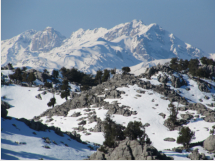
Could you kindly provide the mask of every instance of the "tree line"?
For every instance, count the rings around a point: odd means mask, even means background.
[[[211,78],[212,77],[207,69],[202,68],[198,68],[202,65],[210,65],[215,66],[215,61],[212,60],[214,59],[210,59],[206,57],[202,57],[200,60],[200,61],[197,59],[184,60],[182,59],[179,60],[178,58],[172,58],[170,62],[170,68],[171,68],[176,71],[179,71],[186,70],[191,74],[194,76],[209,78]]]

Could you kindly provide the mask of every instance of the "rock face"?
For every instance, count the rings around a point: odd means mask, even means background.
[[[215,135],[212,135],[208,137],[203,143],[203,145],[204,149],[205,149],[211,152],[215,152]]]
[[[181,77],[182,78],[176,77],[173,75],[172,74],[171,83],[172,81],[172,86],[176,88],[179,88],[184,85],[187,85],[187,82]]]
[[[166,156],[166,155],[157,151],[157,149],[150,145],[146,144],[143,145],[138,142],[137,140],[132,140],[126,139],[124,140],[119,142],[117,147],[113,148],[103,147],[105,148],[105,152],[104,153],[101,149],[101,147],[97,150],[98,151],[90,156],[90,160],[156,160],[170,160],[171,158]]]
[[[207,159],[205,155],[206,154],[201,153],[201,155],[198,151],[198,149],[194,149],[196,150],[193,150],[191,154],[188,155],[188,159],[189,158],[192,160],[206,160]]]
[[[173,138],[168,138],[170,137],[166,138],[165,137],[164,141],[175,142],[175,139]]]
[[[42,98],[40,94],[39,94],[35,96],[37,98],[41,100],[42,100]]]

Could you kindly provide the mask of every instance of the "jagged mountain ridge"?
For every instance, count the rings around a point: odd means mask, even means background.
[[[131,22],[120,24],[110,29],[98,28],[91,30],[86,30],[80,29],[75,32],[67,39],[52,28],[48,27],[43,31],[35,32],[37,31],[31,30],[27,31],[19,35],[7,40],[3,40],[1,43],[2,46],[1,51],[2,64],[3,66],[10,62],[16,66],[26,66],[39,69],[50,68],[54,68],[58,69],[64,66],[68,68],[75,67],[82,71],[90,73],[90,72],[94,73],[99,69],[112,68],[116,68],[120,69],[124,66],[133,66],[143,62],[147,62],[162,59],[168,59],[173,57],[184,58],[182,59],[198,58],[206,55],[203,51],[184,42],[172,34],[166,31],[156,24],[145,25],[142,21],[134,20]]]

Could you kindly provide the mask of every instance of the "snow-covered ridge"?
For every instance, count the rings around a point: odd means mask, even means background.
[[[169,59],[173,57],[183,58],[184,59],[199,58],[206,55],[202,50],[194,47],[184,42],[155,23],[146,25],[141,21],[133,20],[132,22],[122,23],[110,29],[102,28],[96,28],[92,30],[86,30],[80,29],[72,33],[70,37],[66,38],[51,27],[48,27],[42,31],[38,31],[30,30],[20,34],[12,38],[1,42],[1,57],[2,59],[1,64],[3,66],[10,62],[15,66],[27,66],[30,68],[44,69],[45,68],[53,69],[54,68],[58,69],[64,66],[68,68],[75,67],[85,72],[91,73],[95,73],[98,69],[113,68],[121,69],[124,66],[133,66],[143,62],[146,63],[150,61],[162,59]]]

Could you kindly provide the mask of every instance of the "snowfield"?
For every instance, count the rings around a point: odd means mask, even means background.
[[[14,118],[10,120],[1,118],[1,159],[12,160],[33,160],[37,159],[54,160],[58,159],[63,160],[80,160],[85,159],[92,154],[96,150],[90,150],[88,146],[90,146],[78,142],[69,138],[69,136],[65,135],[63,137],[58,135],[52,131],[36,131],[29,128],[25,123],[18,121]],[[43,137],[49,137],[51,143],[49,144],[44,142]],[[50,149],[43,148],[49,145]],[[55,141],[55,144],[51,141]]]
[[[47,103],[53,96],[53,94],[49,93],[42,95],[42,101],[34,97],[43,91],[38,91],[38,87],[24,87],[16,85],[11,85],[9,86],[2,86],[1,91],[1,95],[2,99],[12,105],[12,108],[8,109],[8,116],[15,117],[11,120],[6,120],[2,119],[2,159],[14,158],[23,159],[36,159],[40,158],[49,159],[83,159],[94,152],[85,146],[74,141],[68,142],[67,137],[59,137],[53,132],[36,132],[37,136],[32,134],[33,130],[29,129],[25,124],[16,120],[15,118],[24,118],[31,119],[35,116],[37,116],[51,107],[47,107]],[[178,135],[178,131],[170,131],[163,125],[165,119],[158,114],[162,113],[166,114],[166,119],[169,115],[167,108],[170,101],[168,100],[160,99],[163,96],[154,91],[141,88],[136,85],[128,85],[128,87],[121,87],[116,89],[125,92],[125,94],[121,94],[121,98],[117,99],[105,99],[105,101],[111,103],[115,101],[120,105],[130,106],[132,111],[137,111],[137,115],[134,115],[127,117],[121,115],[113,114],[113,120],[125,126],[131,121],[141,121],[143,125],[149,122],[150,126],[146,127],[145,130],[152,142],[152,145],[169,156],[173,156],[177,160],[187,159],[188,152],[179,153],[168,151],[166,150],[181,146],[175,142],[168,142],[163,140],[168,137],[177,139]],[[40,121],[46,125],[58,127],[63,131],[74,131],[73,127],[78,127],[79,118],[87,116],[88,112],[84,111],[86,108],[70,110],[66,117],[60,116],[53,116],[51,121],[46,116],[41,118]],[[199,99],[203,100],[202,104],[209,108],[215,109],[206,105],[212,102],[212,96],[215,92],[213,88],[210,93],[206,93],[199,90],[196,82],[188,78],[186,74],[182,77],[187,81],[188,85],[180,88],[175,88],[171,86],[171,82],[166,83],[173,89],[181,91],[180,95],[182,95],[192,103],[200,103]],[[198,118],[192,119],[187,125],[191,130],[195,132],[195,138],[190,142],[192,143],[204,140],[210,135],[208,129],[211,129],[214,123],[205,122],[200,114]],[[86,133],[80,132],[82,140],[94,143],[102,144],[104,140],[103,132],[90,132],[89,129],[95,126],[96,122],[91,123],[87,122],[84,126],[91,135],[86,135]],[[90,109],[96,112],[97,117],[101,118],[101,121],[105,119],[106,110],[96,107],[96,105],[91,105]],[[44,144],[42,137],[46,137],[49,136],[51,140],[55,140],[60,145],[52,145],[50,146],[52,150],[43,148]],[[157,76],[162,73],[160,72],[156,75],[152,76],[150,80],[141,77],[142,80],[151,82],[152,84],[157,85],[162,84],[157,80]],[[178,118],[181,118],[180,114],[191,113],[197,115],[196,111],[189,110],[185,111],[179,111]],[[61,99],[59,95],[55,95],[58,105],[64,103],[66,99]],[[206,154],[206,156],[214,157],[205,151],[202,147],[193,147],[193,148],[198,148]],[[78,117],[71,117],[71,115],[76,112],[80,112],[82,115]],[[25,141],[27,145],[15,145],[15,141],[21,142]],[[60,140],[65,142],[70,146],[65,148],[65,145],[60,144]],[[137,90],[145,91],[145,93],[138,93]],[[204,99],[206,94],[210,99]],[[190,88],[190,90],[185,90],[186,86]],[[74,84],[72,88],[78,88]],[[16,127],[11,125],[16,123]],[[104,97],[104,95],[100,95],[99,97]],[[177,72],[173,75],[177,76]],[[177,106],[179,104],[173,103]],[[60,149],[62,152],[59,153]]]

